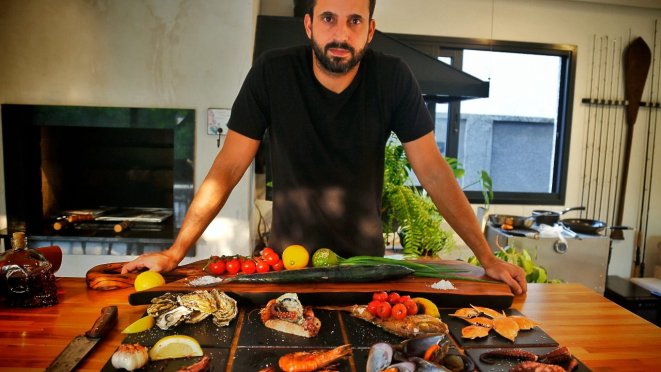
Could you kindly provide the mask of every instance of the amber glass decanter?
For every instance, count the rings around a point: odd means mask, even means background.
[[[0,286],[1,296],[5,298],[6,305],[13,307],[35,307],[50,306],[58,303],[57,292],[52,266],[42,253],[34,249],[27,249],[27,240],[24,232],[18,232],[13,234],[11,241],[12,249],[0,254]]]

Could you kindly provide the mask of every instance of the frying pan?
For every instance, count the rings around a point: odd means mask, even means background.
[[[583,206],[579,207],[575,207],[567,208],[559,212],[555,211],[541,210],[533,210],[532,214],[535,218],[538,225],[544,224],[552,226],[558,222],[561,215],[567,212],[574,210],[583,210],[587,209]]]
[[[489,220],[494,226],[499,227],[504,224],[509,225],[515,228],[530,228],[535,221],[534,216],[526,217],[517,216],[509,215],[489,215]]]
[[[561,222],[564,226],[577,233],[592,235],[601,235],[601,232],[607,229],[618,230],[628,230],[632,228],[625,226],[607,226],[604,222],[596,220],[586,219],[563,219]]]

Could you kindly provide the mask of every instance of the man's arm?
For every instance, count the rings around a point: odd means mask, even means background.
[[[488,275],[494,278],[502,280],[508,284],[516,294],[526,293],[527,287],[523,269],[500,260],[492,253],[481,231],[479,224],[469,203],[463,191],[457,183],[451,168],[438,149],[436,143],[433,132],[426,135],[416,140],[405,143],[402,143],[409,161],[422,186],[430,196],[441,214],[464,241],[469,246],[481,263]]]
[[[126,264],[122,270],[122,274],[148,267],[151,271],[166,272],[173,270],[184,257],[193,244],[197,241],[211,221],[219,212],[225,203],[231,192],[255,157],[260,141],[246,137],[233,131],[229,130],[223,146],[216,158],[209,172],[193,200],[184,220],[179,233],[173,245],[167,251],[147,253]]]

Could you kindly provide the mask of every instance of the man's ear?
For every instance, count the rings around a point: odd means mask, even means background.
[[[372,19],[371,18],[369,27],[367,43],[370,43],[374,35],[376,24],[374,19]]]
[[[309,14],[306,14],[304,18],[304,24],[307,35],[309,39],[311,39],[312,29],[312,20]]]

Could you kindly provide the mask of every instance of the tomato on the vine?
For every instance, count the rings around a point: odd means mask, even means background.
[[[392,293],[388,294],[388,298],[387,300],[390,304],[394,304],[399,303],[400,296],[399,294],[395,292],[390,292]]]
[[[215,259],[217,260],[213,261],[209,264],[209,269],[212,273],[217,275],[222,274],[224,273],[226,268],[225,261],[224,261],[220,259]]]
[[[284,268],[284,264],[282,260],[278,260],[275,264],[272,265],[273,270],[276,271],[282,271]]]
[[[416,315],[418,312],[418,308],[417,304],[413,301],[411,300],[410,300],[403,302],[403,304],[406,307],[407,311],[407,315]]]
[[[391,305],[387,302],[380,302],[377,308],[377,314],[379,317],[384,319],[390,317],[392,309]]]
[[[407,308],[401,303],[397,303],[399,304],[395,304],[392,308],[392,317],[396,319],[403,319],[407,314]]]
[[[241,264],[238,258],[232,258],[228,263],[227,261],[226,268],[227,272],[231,274],[235,274],[239,272],[241,269]]]
[[[403,296],[400,296],[399,301],[400,303],[404,303],[404,302],[412,300],[411,299],[411,297],[407,295]]]
[[[254,261],[252,260],[246,260],[242,265],[242,269],[241,271],[246,274],[251,274],[255,272],[256,266]]]
[[[262,249],[260,253],[264,258],[265,254],[272,253],[274,253],[274,250],[271,248],[267,248],[269,247]]]
[[[256,264],[256,271],[259,273],[265,273],[269,271],[270,270],[270,266],[269,265],[266,261],[258,259],[256,259],[257,263]]]
[[[369,313],[376,316],[377,314],[377,309],[380,303],[379,301],[372,301],[368,304],[368,308]]]
[[[271,251],[272,252],[262,253],[262,256],[267,263],[272,266],[280,260],[280,257],[275,252]]]
[[[245,263],[246,259],[247,258],[243,256],[239,256],[238,258],[241,265],[243,265]]]
[[[374,301],[385,302],[388,300],[388,295],[387,293],[382,291],[383,292],[375,292],[373,295],[373,299]]]

